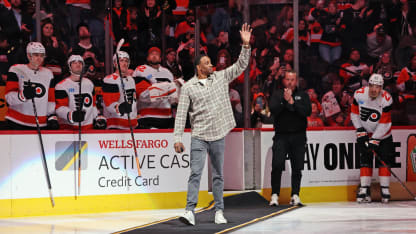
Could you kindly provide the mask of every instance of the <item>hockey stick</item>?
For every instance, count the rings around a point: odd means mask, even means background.
[[[380,157],[376,152],[372,149],[373,156],[380,162],[381,162],[383,166],[387,168],[390,173],[397,179],[403,188],[412,196],[415,201],[416,199],[416,198],[415,194],[411,192],[408,188],[398,177],[391,169]],[[366,145],[368,148],[368,144],[366,141]]]
[[[37,130],[38,135],[41,147],[42,155],[42,161],[46,178],[49,192],[49,195],[51,202],[53,208],[55,204],[54,202],[54,199],[52,194],[52,190],[48,168],[47,164],[46,159],[42,137],[39,124],[38,116],[36,106],[34,99],[33,97],[32,100],[33,110],[34,112]],[[29,81],[29,87],[31,84],[29,79]]]
[[[78,125],[79,129],[78,130],[78,138],[79,142],[78,149],[78,195],[80,194],[81,178],[81,149],[82,145],[81,140],[81,122],[79,122]],[[82,111],[83,104],[84,100],[82,96],[81,88],[82,86],[82,80],[84,72],[84,66],[83,66],[81,71],[79,83],[79,100],[80,102],[79,107],[79,111]]]
[[[126,102],[128,102],[126,93],[125,86],[122,75],[119,60],[118,52],[119,52],[121,47],[124,43],[124,38],[122,38],[119,42],[116,48],[116,57],[118,69],[120,77],[121,84],[124,100]],[[133,146],[134,150],[136,163],[138,172],[138,176],[141,177],[140,163],[139,162],[135,139],[131,122],[130,113],[127,113],[128,121],[131,137],[133,142]]]

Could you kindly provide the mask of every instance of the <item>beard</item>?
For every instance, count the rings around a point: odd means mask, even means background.
[[[90,38],[90,35],[83,35],[78,38],[81,40],[85,40]]]
[[[154,65],[158,65],[161,63],[158,61],[154,62],[152,61],[148,61],[149,65],[154,66]]]

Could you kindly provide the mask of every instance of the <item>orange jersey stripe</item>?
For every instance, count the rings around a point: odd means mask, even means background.
[[[10,117],[25,123],[32,124],[36,124],[36,121],[35,116],[31,116],[22,114],[14,110],[9,108],[7,114],[7,116],[11,116]],[[46,124],[47,118],[46,116],[38,116],[39,124]]]

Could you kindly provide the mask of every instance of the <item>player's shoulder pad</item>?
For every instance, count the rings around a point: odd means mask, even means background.
[[[68,78],[70,77],[66,78],[62,80],[56,84],[55,89],[64,89],[63,85],[64,87],[65,85],[65,84],[69,81],[67,80],[71,78]]]
[[[141,65],[137,66],[133,73],[133,76],[139,76],[138,74],[142,73],[146,70],[147,66],[145,65]]]
[[[364,86],[360,88],[355,91],[353,97],[354,95],[354,99],[356,97],[359,97],[365,94],[368,88],[367,86]]]
[[[109,74],[111,75],[106,75],[108,76],[104,77],[103,82],[108,83],[115,83],[118,78],[118,76],[114,74]]]
[[[382,95],[381,93],[382,99],[382,104],[383,106],[387,106],[391,105],[393,101],[392,98],[391,94],[388,92],[384,90],[382,90]]]
[[[11,66],[10,65],[9,72],[12,72],[17,74],[21,73],[19,71],[23,69],[27,69],[24,67],[27,65],[23,64],[15,64]]]

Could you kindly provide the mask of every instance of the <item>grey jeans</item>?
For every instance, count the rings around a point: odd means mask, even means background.
[[[201,177],[204,166],[207,153],[209,154],[211,160],[213,185],[213,193],[215,204],[215,210],[224,210],[223,197],[223,189],[224,185],[223,172],[224,157],[225,139],[223,138],[219,140],[213,141],[208,141],[200,140],[196,138],[192,137],[191,140],[191,160],[190,162],[191,172],[190,176],[188,180],[188,186],[187,201],[186,210],[193,211],[197,204]]]

